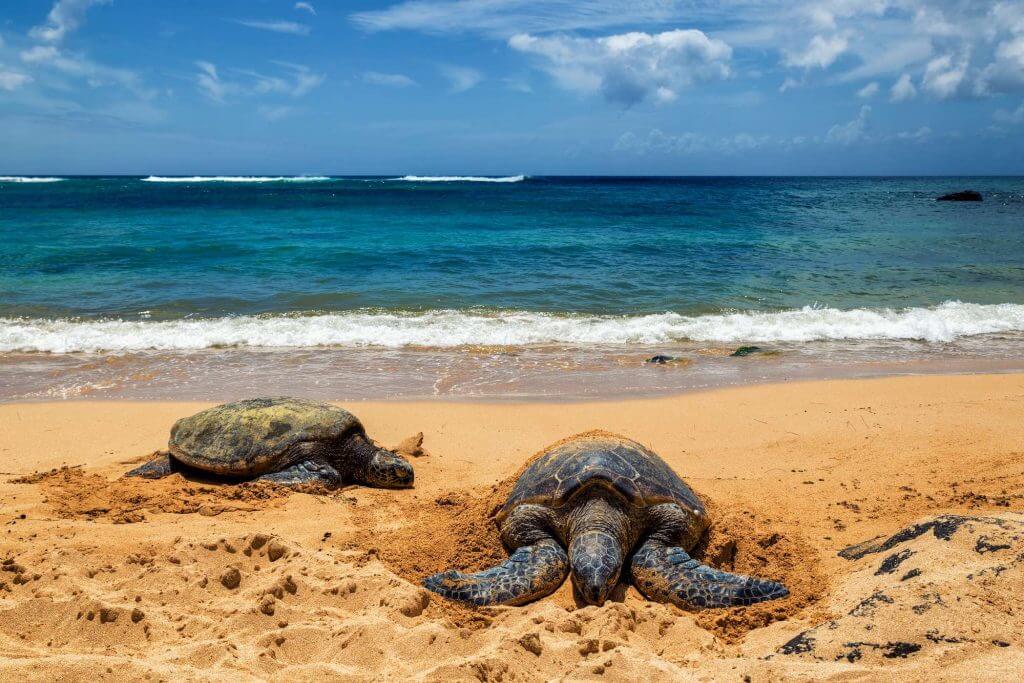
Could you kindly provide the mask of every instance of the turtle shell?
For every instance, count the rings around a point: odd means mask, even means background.
[[[597,486],[616,492],[633,506],[643,507],[664,503],[677,503],[687,510],[705,514],[704,507],[695,493],[658,455],[638,443],[624,437],[602,432],[591,432],[557,443],[540,454],[522,473],[498,516],[499,523],[520,504],[536,504],[556,508],[563,506],[584,490]]]
[[[363,431],[363,427],[357,418],[346,410],[323,403],[284,397],[251,399],[220,405],[179,420],[171,429],[169,448],[172,455],[186,465],[224,476],[258,476],[283,469],[291,465],[299,452],[296,447],[304,443],[337,441],[353,430]]]

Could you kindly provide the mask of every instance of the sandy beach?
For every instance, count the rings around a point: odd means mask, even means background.
[[[265,485],[217,486],[172,477],[161,481],[121,481],[123,471],[165,445],[170,424],[208,404],[81,401],[0,405],[0,519],[0,671],[6,680],[255,679],[571,680],[998,679],[1024,668],[1024,621],[1018,601],[1024,578],[1024,516],[1018,515],[1024,480],[1024,374],[892,378],[765,385],[626,402],[484,404],[448,402],[349,403],[374,438],[389,447],[422,430],[426,455],[415,458],[416,488],[405,492],[354,488],[323,494],[297,493]],[[576,607],[568,582],[555,595],[523,608],[465,609],[420,589],[418,579],[441,568],[481,568],[504,556],[489,516],[528,456],[561,437],[596,428],[619,432],[655,449],[706,499],[715,521],[700,554],[711,565],[781,580],[791,588],[790,598],[747,608],[690,613],[646,601],[631,587],[601,607]]]

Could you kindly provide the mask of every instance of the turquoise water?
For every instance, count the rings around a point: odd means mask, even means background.
[[[477,346],[600,345],[628,349],[693,344],[773,343],[872,342],[962,343],[978,351],[978,338],[1024,331],[1024,178],[506,178],[501,182],[442,181],[391,178],[161,179],[131,177],[67,178],[42,183],[0,178],[0,355],[21,373],[32,354],[120,354],[221,349],[444,349]],[[937,195],[969,187],[985,194],[983,203],[935,202]],[[1005,339],[991,344],[997,354],[1007,355]]]

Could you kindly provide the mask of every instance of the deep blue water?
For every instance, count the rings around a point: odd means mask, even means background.
[[[52,318],[81,317],[166,319],[302,311],[489,309],[629,315],[669,312],[691,315],[731,310],[784,310],[812,304],[840,309],[932,306],[951,300],[984,304],[1024,303],[1024,178],[593,178],[533,177],[513,183],[426,182],[357,178],[265,183],[159,183],[119,178],[72,178],[50,183],[0,182],[0,317]],[[969,187],[985,193],[983,203],[935,202],[937,195]]]

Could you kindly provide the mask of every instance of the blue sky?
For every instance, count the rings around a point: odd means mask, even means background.
[[[399,2],[258,0],[22,0],[4,2],[0,22],[0,173],[586,174],[1024,174],[1024,3],[1020,0],[719,0],[546,0],[408,0]]]

